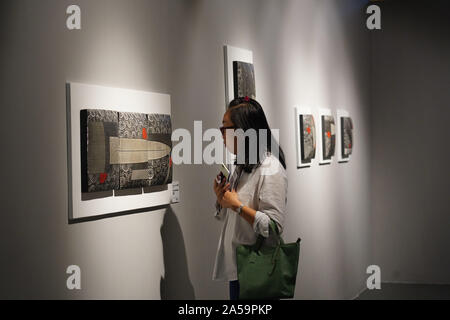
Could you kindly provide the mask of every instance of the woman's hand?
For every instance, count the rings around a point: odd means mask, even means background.
[[[231,184],[227,183],[225,184],[226,181],[220,173],[219,176],[218,174],[215,180],[214,178],[214,183],[213,188],[217,198],[218,203],[221,204],[221,201],[225,192],[229,189],[230,185]],[[221,179],[221,182],[219,183],[216,181],[219,180]]]
[[[235,189],[234,189],[230,191],[229,190],[225,191],[221,200],[220,204],[222,207],[223,208],[230,208],[234,210],[238,210],[236,209],[242,204],[238,197],[238,195]]]

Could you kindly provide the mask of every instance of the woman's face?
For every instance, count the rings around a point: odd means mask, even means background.
[[[232,121],[231,122],[230,112],[228,111],[224,114],[222,124],[222,136],[224,140],[224,143],[226,147],[232,154],[236,154],[237,146],[237,137],[234,136],[234,125]]]

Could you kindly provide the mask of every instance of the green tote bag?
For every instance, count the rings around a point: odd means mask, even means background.
[[[298,265],[300,250],[300,237],[296,242],[285,244],[279,233],[278,228],[272,219],[270,225],[271,230],[277,234],[278,238],[277,246],[273,247],[263,246],[264,238],[261,234],[254,245],[241,245],[236,248],[237,262],[237,268],[239,284],[239,299],[269,299],[292,298],[294,295]]]

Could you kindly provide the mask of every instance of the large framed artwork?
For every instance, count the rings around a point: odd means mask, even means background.
[[[353,133],[353,123],[352,119],[349,114],[346,110],[338,109],[337,112],[337,146],[338,162],[348,162],[350,158],[353,151],[354,142]]]
[[[320,164],[328,164],[332,162],[332,158],[335,156],[336,142],[336,130],[335,121],[330,109],[319,109],[319,118],[318,143],[320,147]]]
[[[307,167],[311,166],[316,156],[316,130],[315,119],[313,114],[310,108],[297,106],[295,108],[296,130],[297,159],[297,168]]]
[[[171,148],[172,150],[171,133],[170,96],[163,94],[74,83],[68,83],[66,86],[67,100],[68,154],[69,200],[69,221],[75,221],[81,219],[127,213],[148,208],[164,206],[170,204],[172,173]]]

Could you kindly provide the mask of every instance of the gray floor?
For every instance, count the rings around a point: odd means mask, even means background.
[[[382,282],[380,290],[366,290],[356,299],[361,300],[450,300],[450,285],[435,285],[413,284],[405,284],[383,283]]]

